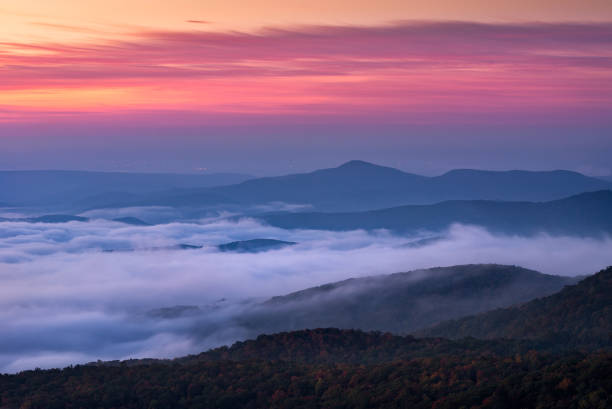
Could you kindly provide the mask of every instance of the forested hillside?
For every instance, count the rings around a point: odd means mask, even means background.
[[[327,284],[272,298],[258,307],[245,312],[236,319],[237,325],[248,330],[254,336],[264,333],[328,327],[386,331],[403,334],[425,328],[442,321],[453,319],[512,305],[557,292],[566,285],[575,283],[577,278],[548,275],[516,266],[489,264],[476,264],[432,268],[393,274],[356,278]]]
[[[0,376],[0,409],[104,408],[127,409],[182,408],[449,408],[535,408],[539,409],[568,408],[609,408],[612,403],[609,392],[612,388],[612,360],[610,328],[612,268],[608,268],[551,296],[535,300],[518,307],[500,310],[441,325],[429,332],[446,332],[455,338],[473,334],[489,338],[526,338],[481,340],[472,338],[454,340],[393,335],[388,333],[332,329],[315,329],[259,336],[255,339],[174,360],[136,360],[94,363],[57,370],[36,370]],[[291,298],[302,298],[305,294],[294,294]],[[277,299],[270,302],[283,304],[284,300]]]
[[[468,336],[487,339],[502,338],[527,339],[562,345],[566,347],[593,348],[612,346],[612,266],[598,273],[583,280],[575,285],[567,287],[560,292],[547,297],[537,299],[519,306],[491,311],[480,315],[442,323],[430,329],[420,332],[420,335],[459,338]]]
[[[459,353],[399,360],[389,360],[367,365],[352,362],[318,363],[272,359],[225,360],[217,361],[193,360],[183,363],[153,363],[141,365],[111,365],[70,367],[63,370],[28,371],[15,375],[0,376],[0,405],[4,408],[147,408],[404,408],[543,408],[608,408],[611,403],[608,391],[612,390],[612,355],[603,353],[590,355],[576,354],[557,356],[532,351],[510,355]],[[287,349],[298,350],[302,345],[299,338],[311,336],[307,332],[297,335],[286,334]],[[376,337],[385,348],[385,337]],[[322,355],[327,348],[320,348]]]

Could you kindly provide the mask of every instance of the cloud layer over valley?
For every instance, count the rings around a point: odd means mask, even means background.
[[[253,304],[274,296],[353,277],[391,273],[429,267],[473,263],[514,264],[551,274],[579,275],[592,273],[612,263],[612,239],[599,240],[540,235],[532,238],[493,235],[478,227],[454,225],[444,237],[399,237],[384,231],[369,232],[361,231],[337,232],[309,230],[285,230],[264,225],[249,219],[234,221],[216,218],[197,221],[146,226],[134,226],[103,220],[54,224],[17,222],[0,222],[0,334],[0,373],[38,367],[52,367],[101,359],[124,359],[132,357],[175,357],[240,339],[245,335],[240,329],[224,324]],[[296,246],[255,254],[220,253],[216,246],[224,243],[255,238],[265,238],[296,242]],[[196,314],[185,313],[173,319],[162,319],[158,309],[179,305],[199,306]],[[181,244],[204,246],[198,249],[180,250],[175,247]],[[121,213],[132,216],[165,210],[140,209],[141,214]]]

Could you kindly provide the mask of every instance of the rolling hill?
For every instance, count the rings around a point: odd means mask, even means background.
[[[248,175],[225,173],[200,175],[196,174],[146,173],[68,171],[43,170],[39,171],[0,171],[0,202],[9,202],[13,206],[61,206],[65,207],[71,202],[98,203],[106,201],[123,200],[134,195],[143,194],[164,190],[186,188],[200,188],[237,183],[250,179]]]
[[[567,347],[591,348],[612,347],[612,266],[596,274],[586,278],[575,285],[569,286],[557,293],[544,298],[539,298],[519,306],[491,311],[483,314],[442,323],[418,333],[423,336],[439,336],[451,338],[473,337],[486,339],[505,338],[535,340],[551,344],[560,344]]]
[[[195,408],[204,407],[227,408],[241,407],[316,408],[378,408],[399,407],[448,409],[462,407],[487,408],[607,408],[611,402],[609,392],[612,387],[612,356],[609,351],[592,351],[603,346],[610,347],[610,300],[612,277],[612,266],[551,296],[529,302],[521,306],[487,313],[460,321],[472,325],[459,327],[477,329],[486,336],[496,337],[503,334],[527,340],[505,339],[482,340],[467,338],[454,341],[441,338],[420,339],[377,332],[367,333],[352,330],[318,329],[262,335],[255,339],[173,360],[150,359],[104,362],[73,366],[60,370],[36,370],[0,376],[0,402],[3,408],[95,407],[106,408]],[[289,302],[302,301],[320,290],[313,289],[291,295]],[[563,348],[552,353],[549,345],[541,341],[552,336]],[[457,335],[457,326],[442,323],[436,330],[446,329]],[[285,296],[267,302],[277,305],[286,303]],[[515,268],[519,275],[533,276],[534,272]],[[479,274],[470,266],[462,266],[475,278]],[[498,266],[498,275],[512,270]],[[582,348],[582,352],[564,350],[575,346]],[[193,313],[195,309],[183,306]]]
[[[253,335],[311,328],[322,328],[331,327],[353,329],[387,331],[397,333],[407,333],[430,326],[438,322],[512,305],[557,292],[566,285],[576,282],[575,278],[552,276],[514,266],[492,265],[463,265],[450,267],[443,267],[386,275],[352,279],[316,287],[270,299],[236,317],[234,325],[242,328]]]

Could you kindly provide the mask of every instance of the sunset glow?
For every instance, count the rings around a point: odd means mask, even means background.
[[[576,112],[578,121],[587,119],[584,112],[598,111],[612,102],[612,24],[519,24],[493,25],[470,23],[403,23],[376,27],[303,27],[290,30],[270,29],[255,34],[201,32],[143,32],[129,40],[111,40],[95,44],[13,44],[0,58],[3,68],[0,100],[6,118],[30,120],[33,110],[40,119],[40,112],[111,112],[129,110],[163,110],[188,109],[203,112],[321,115],[331,112],[347,115],[354,113],[376,116],[381,113],[407,115],[407,121],[441,120],[436,116],[441,113],[460,115],[466,106],[476,113],[515,117],[540,111],[546,120],[569,111]]]
[[[179,1],[181,7],[140,1],[87,1],[87,8],[75,1],[47,2],[29,0],[0,8],[5,23],[0,32],[0,125],[5,150],[14,148],[25,135],[49,138],[65,125],[77,134],[94,123],[115,124],[119,134],[128,117],[130,129],[175,124],[197,127],[224,126],[235,124],[333,124],[351,127],[360,124],[402,124],[406,126],[496,126],[512,124],[519,126],[570,126],[610,127],[612,109],[612,13],[606,1],[566,2],[507,2],[492,7],[490,2],[474,0],[465,3],[386,0],[382,3],[337,1],[308,4],[267,0],[256,7],[230,6],[218,1]],[[265,142],[265,129],[251,135]],[[133,140],[143,140],[144,130],[135,134]]]

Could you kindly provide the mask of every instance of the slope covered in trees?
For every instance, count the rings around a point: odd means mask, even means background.
[[[320,328],[331,327],[386,331],[397,333],[407,333],[431,326],[435,323],[528,301],[534,298],[555,293],[566,285],[574,283],[576,278],[547,275],[516,266],[485,264],[475,264],[433,268],[394,274],[351,279],[324,285],[273,298],[262,304],[245,312],[238,317],[235,324],[244,329],[254,336],[263,333],[271,333],[309,328]]]
[[[229,347],[221,347],[204,352],[200,354],[177,359],[173,361],[184,363],[222,361],[245,361],[252,360],[301,362],[311,364],[349,363],[354,364],[375,364],[390,361],[411,359],[421,357],[438,357],[456,355],[476,357],[485,355],[498,356],[511,356],[515,354],[525,353],[539,346],[533,342],[518,342],[510,340],[481,340],[473,339],[449,340],[442,338],[416,338],[410,335],[402,336],[379,332],[365,332],[357,330],[343,330],[332,328],[312,329],[257,336],[256,339],[238,342]]]
[[[441,340],[419,340],[382,334],[366,334],[353,331],[317,330],[267,336],[204,356],[170,362],[143,362],[139,364],[93,365],[72,367],[61,370],[38,370],[0,376],[0,408],[237,408],[395,408],[409,407],[414,408],[606,408],[611,403],[608,392],[612,386],[612,353],[554,355],[533,351],[515,351],[495,352],[495,343],[468,341],[464,344]],[[415,344],[428,349],[427,344],[435,348],[441,344],[455,345],[448,350],[421,356],[386,354],[390,350],[414,349]],[[383,350],[374,361],[369,360]]]
[[[609,408],[612,404],[609,392],[612,388],[612,363],[611,340],[600,335],[609,330],[612,268],[608,268],[552,296],[536,300],[517,307],[493,312],[469,319],[487,322],[495,318],[509,332],[499,335],[529,339],[519,340],[505,339],[481,340],[470,338],[455,340],[432,338],[421,339],[378,332],[368,333],[352,330],[318,329],[259,336],[253,340],[170,361],[146,360],[98,363],[55,370],[34,370],[12,375],[0,375],[0,408],[115,408],[119,409],[188,408],[437,408],[530,408],[547,409],[570,408]],[[571,347],[579,347],[580,351],[570,351]]]
[[[612,389],[612,356],[609,339],[593,337],[609,326],[611,267],[552,296],[507,311],[519,311],[502,318],[512,328],[517,328],[519,320],[527,320],[519,334],[532,340],[480,340],[469,338],[455,341],[437,338],[419,339],[388,334],[332,329],[309,330],[261,336],[254,340],[171,361],[152,360],[100,363],[57,370],[38,370],[0,376],[0,408],[18,408],[236,408],[444,408],[608,408],[612,403],[608,392]],[[579,344],[582,352],[571,352],[566,349]],[[568,327],[578,343],[565,336]],[[551,335],[559,335],[556,343],[549,343]],[[558,351],[559,344],[565,345],[565,351]],[[597,352],[592,349],[607,347]]]
[[[562,291],[547,297],[537,299],[522,305],[504,309],[499,309],[475,316],[442,323],[420,333],[420,335],[459,338],[468,336],[487,339],[499,338],[529,339],[572,347],[591,348],[610,346],[612,342],[612,266],[586,278],[575,285],[566,287]]]

